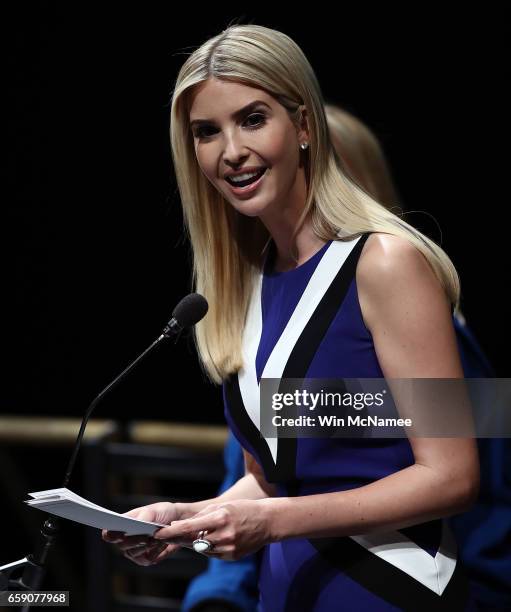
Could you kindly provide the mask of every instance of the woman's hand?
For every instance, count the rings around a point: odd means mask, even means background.
[[[207,552],[207,556],[213,556],[226,560],[237,560],[258,550],[271,541],[270,516],[268,499],[261,500],[237,500],[216,504],[211,504],[191,518],[173,521],[171,526],[159,529],[153,536],[155,540],[167,542],[170,547],[178,544],[192,547],[192,542],[197,539],[199,531],[208,530],[205,538],[213,544],[213,548]]]
[[[156,540],[152,537],[143,535],[137,536],[127,536],[122,532],[102,530],[102,540],[117,545],[125,557],[137,564],[145,566],[157,563],[163,560],[178,549],[180,545],[176,543],[169,543]],[[133,509],[125,513],[126,516],[146,521],[167,524],[180,518],[183,505],[166,502],[161,502]]]

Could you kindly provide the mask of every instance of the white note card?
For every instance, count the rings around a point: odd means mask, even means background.
[[[108,510],[83,498],[66,488],[60,488],[28,493],[32,499],[24,501],[27,505],[57,516],[100,529],[123,532],[127,535],[145,535],[152,536],[156,530],[167,525],[144,521]]]

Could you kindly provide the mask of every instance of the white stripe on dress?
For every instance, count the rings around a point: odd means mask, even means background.
[[[355,536],[348,536],[371,552],[404,572],[439,595],[443,593],[453,574],[456,566],[457,550],[456,543],[447,522],[443,519],[441,525],[442,533],[441,542],[437,552],[434,557],[400,532],[396,531]]]
[[[267,360],[261,378],[281,378],[286,364],[293,349],[316,308],[361,236],[347,242],[334,240],[328,247],[314,271],[296,307],[285,328]],[[260,391],[256,370],[256,357],[262,331],[262,311],[261,296],[263,275],[262,271],[255,285],[247,316],[243,339],[243,362],[246,366],[238,372],[239,387],[245,408],[255,426],[260,432]],[[276,463],[278,437],[264,437],[274,460]]]

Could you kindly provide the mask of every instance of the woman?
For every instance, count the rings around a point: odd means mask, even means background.
[[[501,549],[503,526],[509,523],[502,517],[507,507],[498,501],[502,494],[495,482],[496,474],[502,475],[496,482],[503,481],[503,472],[511,462],[502,460],[497,449],[505,445],[504,440],[480,439],[478,445],[481,467],[481,485],[478,500],[469,511],[449,518],[448,523],[452,529],[457,542],[459,556],[462,560],[478,606],[509,607],[509,599],[504,596],[506,569],[509,564]],[[354,181],[381,203],[394,210],[398,204],[402,207],[383,148],[372,130],[355,115],[333,104],[325,104],[325,112],[332,144],[346,171]],[[183,612],[204,612],[236,609],[251,612],[256,611],[258,598],[258,570],[257,555],[253,554],[233,562],[210,558],[207,570],[191,580],[182,604]],[[464,376],[473,378],[496,377],[491,365],[459,309],[453,319]],[[242,448],[231,431],[224,449],[226,473],[219,493],[231,487],[245,472]],[[492,509],[486,518],[482,530],[481,507],[488,507],[488,498]]]
[[[408,609],[471,609],[465,582],[443,517],[466,510],[477,496],[479,477],[477,450],[473,439],[282,439],[261,437],[259,417],[259,382],[260,378],[463,378],[450,312],[460,302],[457,271],[441,248],[376,201],[351,180],[335,156],[327,127],[320,89],[311,66],[297,45],[283,33],[259,26],[232,26],[197,49],[182,66],[174,88],[171,116],[171,136],[174,165],[194,257],[193,283],[209,302],[209,314],[195,329],[200,362],[212,381],[223,384],[226,419],[245,451],[246,475],[218,498],[190,504],[155,504],[130,511],[131,516],[169,524],[149,539],[104,533],[106,541],[115,541],[129,558],[140,564],[159,562],[179,547],[201,539],[209,555],[232,560],[262,549],[260,610]]]

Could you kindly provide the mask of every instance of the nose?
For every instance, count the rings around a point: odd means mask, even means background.
[[[226,165],[233,166],[237,166],[243,163],[244,160],[248,157],[249,153],[243,143],[243,138],[238,134],[231,132],[226,134],[223,156],[223,160]]]

